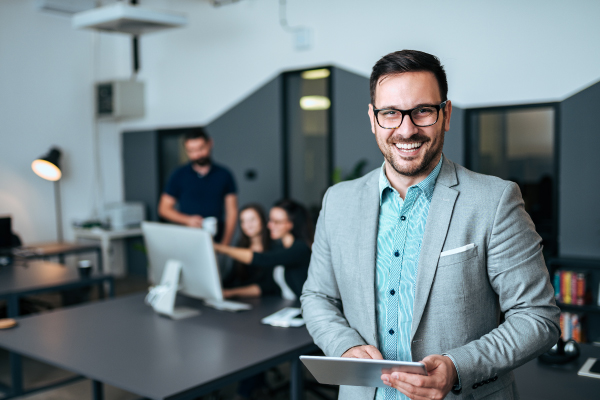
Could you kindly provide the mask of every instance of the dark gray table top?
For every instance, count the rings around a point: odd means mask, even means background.
[[[72,253],[76,253],[94,251],[99,251],[100,247],[98,244],[94,243],[62,242],[46,242],[42,243],[36,243],[27,245],[22,249],[30,251],[29,258],[42,257],[46,257],[58,255],[64,255]]]
[[[218,311],[201,306],[194,300],[183,300],[200,308],[203,312],[200,316],[178,321],[173,321],[155,314],[152,309],[144,304],[144,293],[21,318],[18,327],[0,332],[0,347],[22,354],[149,398],[163,399],[203,385],[211,384],[225,377],[296,351],[310,350],[314,347],[312,339],[305,328],[277,328],[260,324],[260,319],[291,303],[277,298],[266,298],[252,301],[255,306],[252,310],[236,313]]]
[[[600,347],[583,344],[581,348],[582,354],[576,361],[562,366],[548,366],[540,363],[535,359],[518,368],[514,371],[521,400],[583,400],[600,399],[600,379],[578,376],[577,372],[589,357],[600,358]]]
[[[47,290],[66,285],[70,283],[77,283],[81,281],[78,272],[58,263],[43,261],[28,261],[22,265],[13,265],[0,267],[0,297],[15,294],[30,292],[38,290]],[[91,277],[96,278],[108,277],[107,275],[95,274]]]

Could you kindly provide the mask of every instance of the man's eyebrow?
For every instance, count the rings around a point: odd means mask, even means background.
[[[405,111],[406,110],[410,110],[421,107],[426,106],[435,106],[439,104],[435,104],[432,102],[428,103],[420,103],[409,109],[404,109],[404,110],[394,105],[388,105],[378,108],[379,109],[392,109]]]

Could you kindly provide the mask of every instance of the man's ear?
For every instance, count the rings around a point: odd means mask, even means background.
[[[372,104],[369,104],[368,111],[369,119],[370,117],[371,127],[372,133],[374,134],[376,133],[375,129],[375,125],[376,123]]]
[[[452,110],[452,104],[450,100],[448,100],[444,109],[445,117],[444,121],[444,125],[443,129],[445,133],[446,132],[450,130],[450,122]]]

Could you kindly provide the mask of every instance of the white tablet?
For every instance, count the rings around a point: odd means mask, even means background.
[[[315,378],[320,384],[342,385],[376,387],[387,387],[381,380],[382,373],[401,372],[413,373],[423,375],[428,375],[424,364],[417,362],[408,362],[383,360],[331,357],[307,356],[300,356],[300,359]]]

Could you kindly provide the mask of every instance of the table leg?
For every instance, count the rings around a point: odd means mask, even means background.
[[[92,382],[92,390],[93,400],[102,400],[104,399],[103,386],[102,382],[101,382],[94,380]]]
[[[11,396],[20,396],[23,392],[23,387],[22,364],[22,359],[20,355],[12,352],[9,355],[10,362],[11,380]]]
[[[98,285],[98,294],[100,299],[104,299],[106,297],[105,294],[105,289],[104,284],[105,286],[105,281],[101,281]]]
[[[110,264],[111,258],[111,254],[110,241],[106,235],[103,235],[101,239],[102,257],[102,268],[101,272],[104,273],[108,273],[112,270]]]
[[[109,298],[114,298],[115,296],[115,286],[114,279],[112,276],[108,281],[108,286],[109,290],[108,293]]]
[[[19,299],[20,298],[16,295],[12,294],[13,295],[10,295],[7,301],[7,316],[10,318],[14,318],[18,316],[20,312]]]
[[[98,271],[102,273],[103,272],[104,272],[103,264],[103,260],[102,249],[100,246],[96,251],[97,255]]]
[[[303,400],[303,376],[302,365],[298,356],[291,360],[290,381],[290,400]]]

